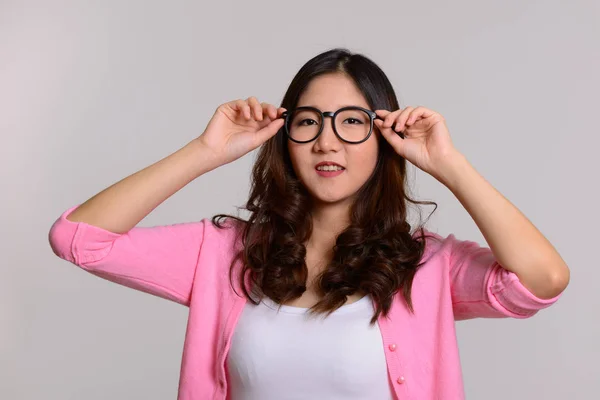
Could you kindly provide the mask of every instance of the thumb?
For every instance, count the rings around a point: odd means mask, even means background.
[[[404,140],[400,133],[397,133],[390,128],[383,128],[383,121],[376,120],[375,123],[380,130],[381,134],[392,147],[396,153],[403,157],[405,152],[404,149]]]
[[[284,118],[279,118],[267,124],[268,125],[256,132],[256,136],[261,144],[265,142],[275,135],[283,126],[285,122]]]

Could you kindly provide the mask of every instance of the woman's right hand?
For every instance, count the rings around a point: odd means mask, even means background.
[[[267,103],[259,103],[255,97],[250,97],[245,100],[236,100],[220,105],[209,122],[205,131],[197,139],[218,159],[220,164],[226,164],[239,158],[258,147],[276,134],[279,129],[284,125],[284,119],[280,116],[286,110]]]

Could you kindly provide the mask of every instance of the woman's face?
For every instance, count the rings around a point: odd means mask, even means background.
[[[300,180],[317,203],[335,203],[352,202],[355,194],[365,183],[371,175],[376,165],[378,156],[378,138],[374,131],[367,141],[359,144],[351,144],[341,141],[334,132],[332,125],[332,118],[325,118],[323,130],[316,140],[306,143],[298,143],[288,140],[288,147],[294,171]],[[370,108],[362,94],[351,79],[343,73],[323,75],[313,79],[298,101],[297,107],[306,106],[315,107],[322,111],[334,111],[346,106],[360,106],[368,109]],[[317,165],[324,162],[337,164],[343,168],[340,172],[322,171],[323,167]]]

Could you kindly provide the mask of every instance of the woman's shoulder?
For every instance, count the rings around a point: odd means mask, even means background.
[[[211,218],[204,219],[205,229],[204,241],[210,245],[217,246],[227,249],[239,248],[240,243],[241,245],[242,234],[247,222],[242,219],[223,215],[218,215]]]
[[[428,228],[423,227],[422,229],[418,229],[412,234],[413,238],[423,241],[425,241],[425,246],[424,255],[432,256],[442,254],[451,248],[453,244],[457,241],[456,236],[452,233],[445,235],[439,233]]]
[[[455,233],[449,233],[444,235],[424,228],[424,235],[426,242],[426,244],[423,258],[444,258],[448,260],[453,259],[478,252],[488,252],[490,251],[488,246],[479,244],[479,243],[473,240],[459,239]],[[417,237],[421,236],[417,230],[413,236]]]

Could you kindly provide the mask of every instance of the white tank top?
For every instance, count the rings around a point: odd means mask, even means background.
[[[229,386],[229,395],[232,400],[312,400],[393,399],[389,382],[382,337],[377,323],[371,327],[368,323],[374,312],[372,298],[368,295],[353,303],[344,305],[325,318],[321,314],[310,318],[305,307],[282,306],[278,313],[279,305],[269,298],[264,298],[258,306],[248,301],[235,328],[226,362]]]

